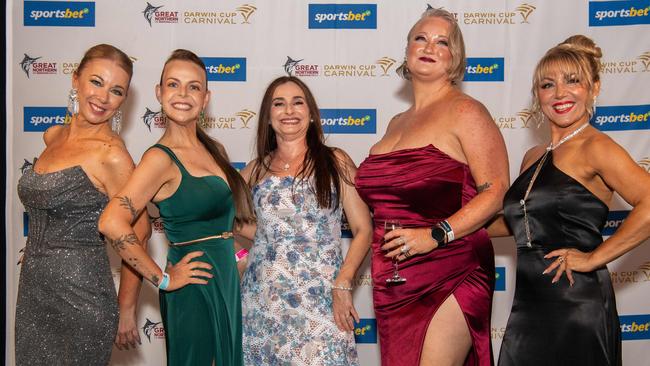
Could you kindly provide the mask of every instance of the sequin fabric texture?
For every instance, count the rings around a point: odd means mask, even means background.
[[[29,167],[20,179],[18,186],[18,194],[29,216],[29,232],[20,277],[16,313],[16,365],[108,365],[118,323],[117,299],[105,245],[97,229],[98,218],[107,201],[107,197],[96,189],[79,165],[53,173],[37,174]]]
[[[253,197],[257,218],[257,231],[242,285],[244,359],[246,365],[290,365],[294,366],[321,365],[358,365],[358,357],[352,332],[340,332],[334,322],[332,310],[331,284],[337,274],[342,262],[340,233],[341,221],[341,209],[323,209],[318,206],[316,196],[306,182],[293,185],[293,178],[270,176],[253,188]]]

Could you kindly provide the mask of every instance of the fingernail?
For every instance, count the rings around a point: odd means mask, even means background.
[[[543,275],[547,274],[547,270],[544,270],[542,273]]]

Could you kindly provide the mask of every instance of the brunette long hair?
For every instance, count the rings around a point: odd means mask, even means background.
[[[229,185],[232,192],[236,211],[235,218],[235,223],[238,227],[245,223],[254,222],[255,216],[250,191],[245,181],[237,171],[231,165],[225,149],[223,145],[211,137],[201,127],[197,122],[196,128],[197,138],[205,147],[226,176]],[[169,57],[166,61],[161,74],[161,80],[160,84],[162,87],[165,67],[169,62],[176,60],[188,61],[195,64],[205,71],[205,64],[198,56],[189,50],[181,49],[176,49]],[[206,73],[206,90],[207,88],[207,71]]]
[[[314,185],[311,187],[315,194],[320,208],[338,208],[341,190],[341,179],[349,183],[346,175],[342,173],[341,163],[336,157],[333,149],[325,145],[319,110],[314,97],[307,85],[299,79],[293,76],[284,76],[275,79],[269,85],[266,90],[260,107],[257,130],[256,147],[257,154],[249,183],[251,187],[257,184],[267,172],[271,170],[270,163],[270,157],[277,148],[276,134],[270,123],[270,114],[274,92],[278,86],[290,82],[295,84],[303,91],[311,118],[306,134],[306,142],[307,148],[302,165],[296,176],[297,183],[314,176]],[[335,195],[333,195],[332,188],[334,188]]]

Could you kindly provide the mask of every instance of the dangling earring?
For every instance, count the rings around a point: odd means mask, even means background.
[[[203,111],[201,111],[199,115],[199,126],[202,128],[206,128],[205,119],[205,112]]]
[[[73,88],[69,90],[68,101],[67,107],[69,112],[73,115],[74,115],[78,114],[79,110],[78,93],[77,89]]]
[[[596,113],[596,105],[597,97],[595,96],[593,97],[592,110],[591,117],[593,117]]]
[[[70,124],[73,116],[78,114],[79,107],[77,90],[73,87],[69,92],[67,106],[66,115],[64,120],[64,124]]]
[[[114,114],[111,119],[111,129],[117,134],[119,134],[121,130],[122,112],[122,111],[118,109]]]

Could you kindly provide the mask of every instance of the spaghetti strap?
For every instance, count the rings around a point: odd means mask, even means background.
[[[180,169],[182,174],[186,174],[189,175],[189,173],[181,162],[172,150],[168,147],[164,145],[160,144],[155,144],[148,149],[157,148],[158,148],[164,151],[175,163],[179,168]]]

